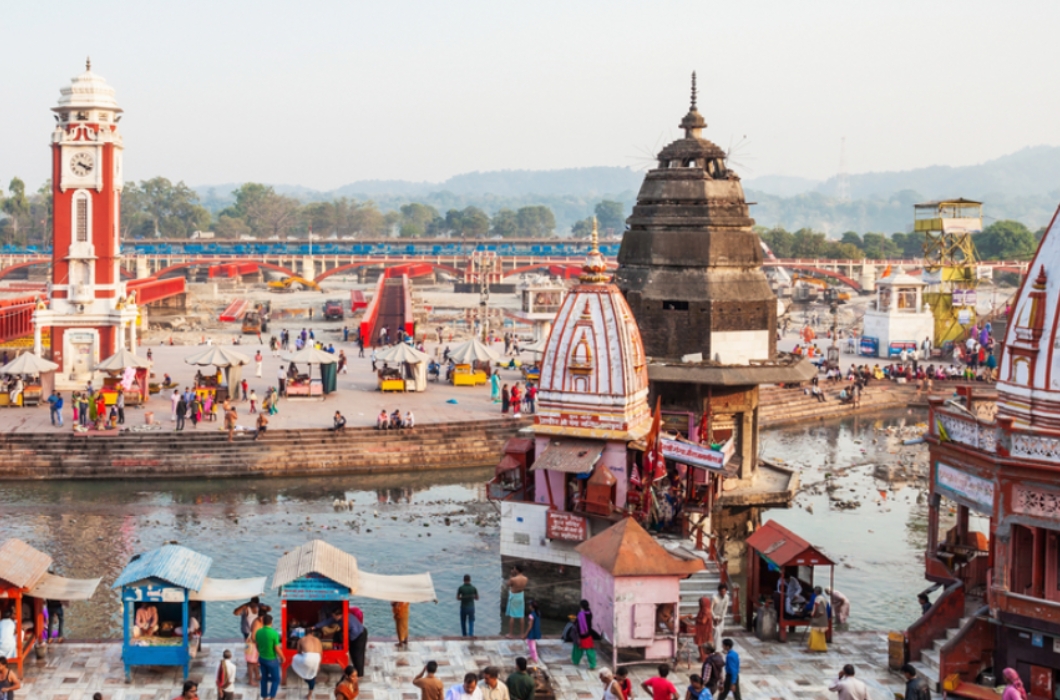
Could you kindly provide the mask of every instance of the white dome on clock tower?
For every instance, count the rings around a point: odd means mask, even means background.
[[[122,112],[116,101],[114,88],[110,86],[102,76],[92,72],[91,67],[91,60],[86,60],[86,70],[81,74],[72,78],[70,85],[60,89],[61,96],[57,106],[52,108],[54,112],[63,113],[90,110],[102,110],[113,113],[118,113]]]

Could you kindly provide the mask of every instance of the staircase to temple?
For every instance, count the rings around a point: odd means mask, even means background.
[[[694,548],[690,540],[660,540],[660,544],[672,553],[683,558],[697,558],[703,560],[707,568],[680,581],[680,597],[679,616],[689,615],[694,617],[698,611],[700,598],[704,596],[711,597],[717,593],[717,588],[722,579],[718,563],[710,559],[708,553]],[[731,608],[725,625],[732,625],[732,612]]]
[[[71,434],[9,433],[0,436],[0,479],[167,478],[246,476],[292,476],[345,473],[372,473],[472,467],[495,464],[501,455],[504,443],[529,421],[489,420],[419,425],[415,429],[382,432],[369,428],[350,428],[338,433],[327,430],[271,430],[257,441],[238,433],[233,443],[212,423],[176,434],[167,424],[163,432],[123,433],[111,436],[83,436]]]
[[[921,660],[911,662],[918,672],[926,677],[930,683],[933,690],[938,690],[941,679],[939,670],[941,650],[943,646],[957,635],[962,627],[971,619],[970,616],[961,619],[958,625],[947,629],[945,635],[934,640],[932,648],[921,651]]]
[[[785,388],[775,385],[761,386],[759,398],[759,415],[762,428],[820,419],[837,417],[891,408],[903,408],[916,398],[916,387],[912,384],[901,385],[891,382],[873,382],[862,393],[860,407],[856,409],[851,404],[841,404],[837,398],[840,391],[847,383],[826,384],[822,382],[820,386],[826,398],[824,402],[819,401],[813,396],[805,393],[802,388]],[[939,392],[940,384],[936,384],[935,393]]]

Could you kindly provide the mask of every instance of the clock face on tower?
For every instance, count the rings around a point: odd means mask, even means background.
[[[88,174],[94,166],[94,158],[90,153],[84,152],[79,152],[72,156],[70,162],[70,169],[75,176],[82,177]]]

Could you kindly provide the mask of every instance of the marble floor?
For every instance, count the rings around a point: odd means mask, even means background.
[[[887,670],[887,634],[872,632],[837,633],[828,653],[810,653],[798,640],[785,644],[760,641],[744,633],[733,634],[742,663],[741,690],[746,700],[813,700],[837,697],[826,688],[844,664],[854,663],[859,677],[869,685],[871,700],[890,700],[905,687],[902,677]],[[19,700],[91,700],[94,692],[102,692],[104,700],[170,700],[180,694],[182,669],[174,668],[136,667],[131,685],[125,683],[119,643],[68,643],[51,647],[47,660],[31,660],[26,666],[24,687],[14,695]],[[502,668],[502,678],[514,668],[514,658],[526,654],[525,643],[501,638],[463,639],[411,640],[408,651],[396,649],[392,642],[379,640],[368,645],[366,676],[361,685],[362,700],[418,700],[419,692],[410,682],[428,660],[439,662],[439,676],[448,688],[468,673],[494,664]],[[602,696],[595,671],[570,665],[570,646],[557,640],[542,640],[539,646],[542,665],[551,678],[557,699],[593,700]],[[230,648],[237,659],[241,674],[245,674],[240,643],[204,643],[202,652],[192,665],[190,678],[201,682],[199,697],[203,700],[216,700],[217,694],[212,680],[223,649]],[[340,673],[336,667],[323,668],[312,700],[329,700]],[[670,677],[683,696],[689,674],[698,672],[698,663],[689,666],[684,658]],[[278,698],[306,698],[306,686],[292,673]],[[638,684],[655,673],[654,664],[630,667],[637,697],[644,697]],[[243,676],[235,691],[236,700],[256,700],[260,694],[246,684]],[[610,665],[601,653],[600,666]]]

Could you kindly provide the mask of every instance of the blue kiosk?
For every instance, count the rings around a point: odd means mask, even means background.
[[[113,588],[120,588],[123,607],[123,644],[122,655],[127,681],[131,681],[132,666],[181,666],[187,679],[191,660],[197,654],[206,624],[204,602],[245,600],[263,593],[266,577],[243,579],[212,579],[207,576],[213,559],[179,545],[165,545],[159,548],[133,557],[114,583]]]

